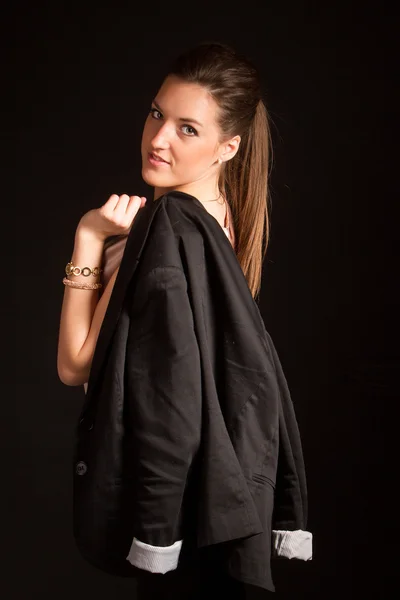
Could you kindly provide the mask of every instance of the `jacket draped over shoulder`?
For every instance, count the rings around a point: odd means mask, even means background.
[[[238,580],[274,591],[270,559],[280,557],[308,560],[312,558],[312,536],[307,529],[307,490],[301,442],[293,405],[279,359],[229,240],[214,217],[191,195],[174,190],[142,208],[133,222],[109,305],[99,334],[83,409],[77,426],[74,459],[73,533],[82,556],[100,569],[118,575],[135,576],[137,569],[160,573],[175,569],[198,549],[218,548],[222,568]]]

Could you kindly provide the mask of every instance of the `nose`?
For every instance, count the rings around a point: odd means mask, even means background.
[[[160,126],[157,132],[153,137],[151,141],[151,145],[154,150],[158,148],[163,149],[167,149],[170,144],[172,133],[172,128],[166,123]]]

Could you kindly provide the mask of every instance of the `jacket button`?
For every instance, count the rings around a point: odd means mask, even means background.
[[[79,461],[76,465],[76,473],[79,475],[84,475],[87,471],[87,466],[85,462],[81,461]]]

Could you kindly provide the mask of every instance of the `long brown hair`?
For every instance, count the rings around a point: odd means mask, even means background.
[[[232,213],[236,239],[236,254],[254,299],[258,295],[261,287],[262,265],[269,241],[268,188],[271,152],[271,138],[268,113],[263,100],[257,71],[248,59],[226,44],[215,42],[203,42],[185,52],[177,57],[168,71],[168,75],[174,75],[187,82],[196,83],[205,87],[216,102],[219,108],[217,119],[222,133],[222,142],[236,135],[242,136],[237,154],[230,160],[222,164],[219,182],[220,189],[229,202]]]

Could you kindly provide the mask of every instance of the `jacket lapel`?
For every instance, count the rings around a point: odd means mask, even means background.
[[[107,349],[116,326],[121,312],[126,289],[136,269],[154,217],[161,203],[161,197],[155,201],[148,201],[144,207],[139,210],[133,222],[127,241],[125,249],[114,286],[98,337],[90,371],[86,396],[87,401],[101,370]]]

